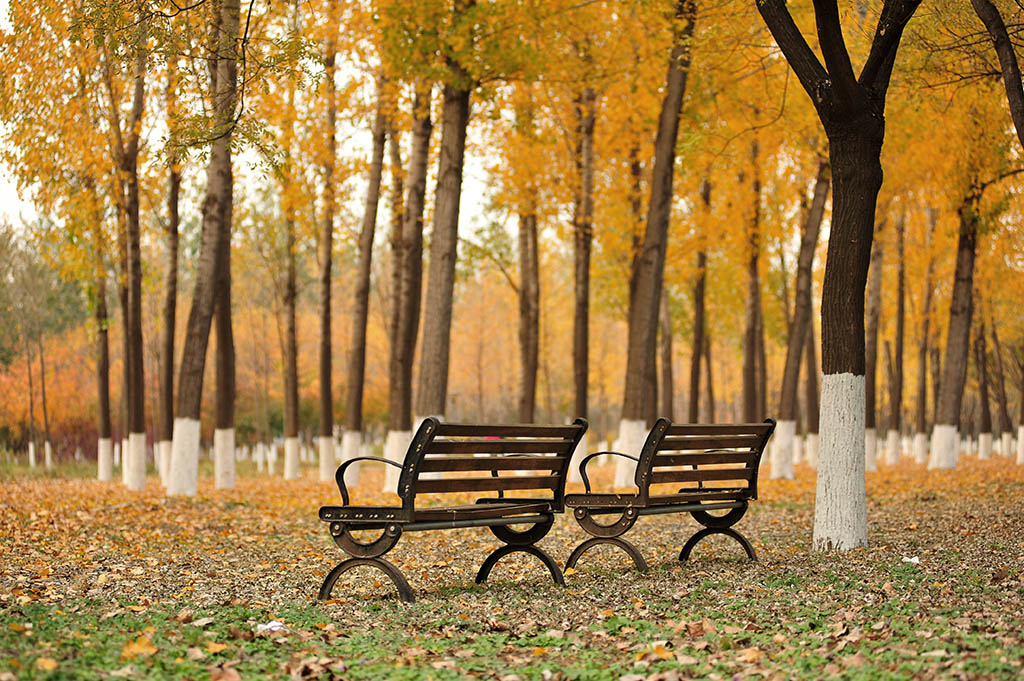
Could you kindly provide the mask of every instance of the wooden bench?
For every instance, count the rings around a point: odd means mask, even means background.
[[[639,550],[620,536],[632,527],[640,516],[687,512],[704,527],[689,538],[682,550],[679,559],[685,562],[698,541],[712,534],[724,534],[738,540],[751,560],[756,560],[756,553],[747,539],[731,528],[745,514],[750,500],[757,499],[758,468],[763,451],[775,427],[775,420],[769,419],[761,424],[721,425],[675,424],[661,417],[652,428],[638,457],[616,452],[601,452],[589,455],[580,462],[580,471],[587,493],[565,495],[565,505],[574,509],[574,516],[583,529],[593,536],[574,549],[566,563],[566,569],[574,568],[583,553],[597,544],[611,544],[624,550],[633,560],[638,570],[647,571],[647,564]],[[592,493],[586,467],[593,458],[607,454],[629,458],[637,462],[634,476],[637,492],[632,494]],[[617,516],[613,522],[598,523],[597,516]]]
[[[505,544],[486,557],[475,579],[482,584],[497,561],[513,552],[524,552],[538,557],[547,567],[556,583],[564,585],[563,573],[553,559],[535,545],[551,529],[555,514],[563,511],[564,488],[571,456],[588,427],[584,418],[566,426],[540,425],[477,425],[442,423],[434,418],[425,418],[411,442],[401,469],[397,492],[402,505],[390,506],[351,506],[343,475],[356,461],[371,460],[398,467],[396,462],[374,457],[358,457],[345,462],[336,470],[336,480],[344,505],[320,507],[319,518],[328,524],[335,543],[351,557],[335,567],[325,578],[318,597],[327,600],[337,580],[347,570],[362,565],[377,567],[393,581],[403,601],[414,602],[414,593],[399,569],[381,557],[396,545],[403,533],[448,528],[486,527]],[[438,505],[435,493],[496,492],[468,504]],[[358,530],[382,531],[378,538],[370,542],[356,541],[351,532]],[[527,496],[505,497],[508,491],[526,492]],[[520,530],[509,526],[526,524],[532,527]]]

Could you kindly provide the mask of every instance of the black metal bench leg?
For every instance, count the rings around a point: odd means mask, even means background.
[[[394,584],[399,593],[400,599],[404,602],[411,603],[415,602],[414,593],[401,571],[390,562],[380,558],[350,558],[339,564],[327,575],[319,592],[318,599],[322,601],[329,599],[332,590],[339,577],[345,572],[357,566],[366,565],[376,567],[387,575]]]
[[[566,563],[566,569],[575,568],[580,557],[588,550],[594,546],[602,544],[609,544],[621,548],[633,561],[638,571],[645,573],[649,570],[648,565],[640,552],[634,545],[627,541],[618,537],[594,537],[585,541],[576,547],[569,557]]]
[[[736,540],[744,549],[749,559],[753,561],[757,561],[757,556],[750,542],[741,534],[731,528],[723,528],[707,527],[700,530],[690,537],[684,546],[679,557],[679,561],[687,561],[694,546],[700,541],[706,537],[713,534],[721,534],[729,536]]]
[[[492,552],[485,560],[481,566],[475,580],[478,585],[485,582],[495,564],[504,557],[515,552],[522,552],[530,554],[540,559],[548,569],[555,583],[565,587],[564,575],[557,564],[546,552],[533,545],[505,545]]]

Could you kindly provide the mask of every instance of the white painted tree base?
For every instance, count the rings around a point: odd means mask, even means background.
[[[796,423],[792,420],[781,420],[777,422],[773,437],[773,444],[770,475],[770,479],[794,479],[794,467],[793,454]]]
[[[638,457],[649,432],[645,420],[621,419],[619,426],[619,435],[616,445],[616,451],[635,457]],[[631,487],[635,485],[634,475],[636,468],[636,462],[630,459],[617,456],[613,458],[615,466],[614,488],[618,489]]]
[[[235,485],[235,428],[216,429],[214,433],[214,476],[216,489],[233,489]]]
[[[929,470],[942,469],[954,469],[959,441],[956,426],[945,424],[936,424],[933,429],[928,467]]]
[[[885,458],[885,464],[890,466],[897,465],[900,459],[900,439],[899,432],[895,430],[889,430],[887,434]]]
[[[805,455],[806,463],[812,468],[817,469],[818,465],[820,444],[820,438],[818,433],[807,433],[805,440]]]
[[[167,482],[167,495],[174,495],[195,496],[197,492],[200,436],[200,422],[196,419],[179,417],[174,420],[171,460]]]
[[[1001,442],[1002,446],[1000,452],[1002,456],[1011,456],[1013,451],[1012,434],[1009,430],[1006,431],[1001,434]]]
[[[129,442],[127,438],[123,438],[121,441],[121,468],[122,482],[126,487],[128,484],[128,473],[130,456],[129,455]]]
[[[266,471],[269,476],[275,475],[276,462],[278,458],[277,445],[273,442],[268,445],[266,453]]]
[[[982,460],[990,459],[992,455],[992,450],[993,438],[991,433],[979,433],[978,454],[978,458]]]
[[[1016,463],[1019,465],[1024,465],[1024,424],[1018,426],[1017,436],[1016,457]]]
[[[300,445],[298,437],[287,437],[285,441],[284,465],[283,478],[286,480],[294,480],[299,478],[299,472],[300,454],[299,449]]]
[[[865,377],[848,373],[823,375],[821,389],[821,451],[817,479],[814,520],[813,543],[816,550],[849,550],[867,545],[865,470]]]
[[[29,442],[28,447],[28,457],[29,467],[33,470],[36,466],[36,456],[35,445],[33,442]]]
[[[116,468],[121,465],[121,446],[119,441],[115,441],[113,444],[113,466]]]
[[[339,465],[360,456],[361,456],[362,438],[361,432],[349,431],[345,431],[342,436],[340,451]],[[346,484],[349,488],[353,488],[359,484],[362,462],[359,462],[349,467],[346,472],[345,478]]]
[[[266,449],[264,443],[257,443],[253,454],[255,463],[256,463],[258,473],[263,473],[265,469],[266,459]]]
[[[865,472],[877,472],[877,436],[876,429],[872,428],[865,429]],[[824,431],[824,426],[821,430]]]
[[[915,433],[913,440],[913,452],[915,463],[923,465],[927,463],[928,459],[929,447],[928,437],[926,433]]]
[[[44,462],[46,470],[52,469],[54,464],[53,453],[51,442],[47,440],[44,443]]]
[[[590,453],[590,434],[588,430],[583,436],[571,456],[568,474],[568,481],[574,483],[582,482],[579,467],[580,462]]]
[[[97,479],[104,482],[108,482],[112,480],[113,472],[113,446],[111,438],[99,438],[97,452]]]
[[[403,465],[414,431],[388,431],[385,442],[384,453],[384,459]],[[393,492],[397,490],[400,470],[385,464],[385,479],[382,490]]]
[[[146,433],[130,433],[128,441],[128,446],[124,469],[125,473],[125,484],[128,489],[134,491],[143,491],[146,483]]]
[[[158,465],[159,476],[162,484],[166,487],[169,475],[173,444],[171,440],[162,440],[157,445],[157,451],[159,452]]]
[[[797,435],[794,437],[793,454],[793,462],[794,466],[802,463],[804,454],[804,440],[803,436]]]
[[[334,440],[333,436],[320,436],[318,439],[319,475],[320,481],[325,482],[333,481],[336,469],[335,456]]]

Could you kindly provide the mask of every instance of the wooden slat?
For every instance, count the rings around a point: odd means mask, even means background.
[[[447,453],[544,453],[567,454],[572,442],[564,440],[511,440],[489,439],[457,440],[441,440],[435,439],[426,447],[426,453],[430,454]]]
[[[677,424],[669,427],[666,433],[668,437],[683,436],[710,435],[748,435],[753,434],[763,437],[772,425],[764,423],[754,424]]]
[[[455,492],[539,489],[554,489],[562,477],[553,475],[551,476],[522,476],[475,478],[457,478],[430,480],[419,480],[415,483],[416,493],[432,493]]]
[[[736,463],[749,464],[753,462],[755,454],[748,451],[738,452],[708,452],[677,454],[657,454],[652,461],[652,468],[668,466],[700,465],[705,464],[725,464]]]
[[[426,521],[449,520],[454,521],[487,518],[499,518],[514,515],[547,512],[551,510],[551,502],[544,500],[533,503],[485,504],[475,504],[436,508],[432,507],[417,509],[414,513],[414,521],[421,522]]]
[[[519,425],[484,425],[441,423],[435,437],[541,437],[573,439],[579,431],[580,426],[576,425],[559,426],[523,424]]]
[[[753,472],[751,468],[734,468],[730,469],[713,469],[659,471],[651,474],[651,484],[682,482],[693,482],[731,480],[751,480]]]
[[[422,460],[419,467],[420,472],[512,470],[559,470],[565,461],[565,456],[532,456],[528,457],[486,456],[477,457],[427,457]]]
[[[680,493],[667,495],[653,495],[649,497],[649,504],[683,503],[694,501],[705,501],[742,499],[747,497],[749,491],[744,488],[705,488],[703,489],[695,489],[691,492]]]
[[[763,436],[757,435],[702,435],[700,436],[690,436],[664,437],[659,446],[659,451],[699,450],[733,448],[753,448],[759,446]]]

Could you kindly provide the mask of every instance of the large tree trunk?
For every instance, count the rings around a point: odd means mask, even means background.
[[[1000,344],[997,332],[996,324],[993,320],[991,331],[995,361],[994,366],[995,370],[997,403],[999,408],[999,430],[1001,438],[1001,445],[1000,454],[1004,456],[1010,456],[1012,433],[1012,422],[1009,415],[1009,409],[1005,384],[1005,374]]]
[[[674,166],[680,113],[684,99],[691,56],[690,43],[696,20],[696,3],[692,0],[678,0],[675,4],[676,29],[666,77],[666,86],[654,146],[654,162],[645,231],[635,278],[635,291],[631,299],[628,336],[627,361],[621,422],[619,432],[620,446],[627,452],[639,452],[646,434],[646,418],[651,397],[649,388],[656,351],[658,312],[661,296],[673,187]],[[629,484],[628,467],[618,463],[616,478],[617,487]]]
[[[914,457],[917,464],[926,464],[928,455],[927,389],[928,353],[933,341],[930,334],[931,313],[933,293],[934,257],[930,257],[927,265],[924,286],[924,298],[922,312],[921,336],[919,341],[918,360],[917,394],[914,443]],[[930,244],[937,223],[934,210],[929,209],[929,228],[927,244]]]
[[[235,119],[237,69],[236,65],[240,15],[239,0],[221,0],[215,23],[216,47],[213,107],[215,122],[207,169],[207,192],[203,207],[203,222],[199,260],[179,372],[177,406],[173,438],[171,469],[167,493],[195,496],[197,486],[201,399],[206,354],[214,308],[219,264],[223,261],[220,251],[225,241],[220,234],[230,226],[224,224],[225,209],[231,202],[232,172],[230,142]]]
[[[324,212],[320,235],[320,329],[319,352],[320,416],[319,437],[318,441],[319,477],[323,483],[333,480],[335,467],[333,401],[332,352],[332,319],[331,315],[332,293],[333,239],[335,204],[334,174],[336,161],[336,128],[337,102],[335,78],[336,64],[337,0],[331,0],[328,4],[328,36],[325,49],[324,70],[326,105],[325,135],[327,148],[323,166],[324,187],[323,192]]]
[[[235,354],[231,314],[231,235],[233,211],[233,191],[229,184],[220,207],[222,211],[220,233],[221,243],[219,251],[220,262],[218,266],[217,289],[215,293],[216,362],[216,400],[214,441],[215,485],[216,489],[233,489],[235,482],[235,400],[236,395]]]
[[[759,365],[759,331],[761,308],[759,267],[760,247],[760,192],[759,147],[756,138],[751,144],[752,190],[753,199],[751,205],[752,213],[748,227],[747,297],[746,302],[742,373],[742,418],[744,422],[752,423],[764,417],[760,411],[758,363]]]
[[[109,321],[106,300],[106,272],[97,248],[97,264],[95,306],[95,316],[97,328],[97,347],[98,424],[97,476],[100,481],[111,481],[113,472],[112,433],[109,378],[110,368],[108,329]]]
[[[519,423],[532,423],[534,419],[536,395],[536,385],[539,355],[540,291],[537,215],[535,211],[520,216],[518,240],[519,246],[520,282],[518,291],[519,307],[520,382],[519,389],[518,417]]]
[[[412,142],[407,196],[405,201],[400,235],[394,257],[395,264],[400,270],[399,286],[395,294],[397,317],[394,323],[394,340],[389,359],[389,420],[385,454],[388,459],[401,463],[412,436],[412,376],[413,360],[419,324],[422,286],[422,255],[424,203],[432,123],[430,113],[431,85],[420,81],[417,86],[413,105]],[[388,480],[387,471],[393,470],[393,466],[387,466],[384,490],[394,490],[397,484],[397,477],[392,472]],[[397,156],[397,135],[390,139],[396,164],[400,166],[400,160]]]
[[[472,85],[468,74],[462,66],[448,57],[447,62],[449,80],[443,88],[442,133],[437,179],[428,281],[425,305],[429,313],[424,319],[423,342],[415,411],[419,417],[437,416],[443,418],[446,406],[455,267],[457,252],[457,234],[467,127],[470,115],[470,94]],[[454,0],[453,24],[458,24],[466,10],[473,6],[475,0]]]
[[[702,223],[700,229],[704,239],[697,253],[697,276],[694,286],[694,317],[693,338],[691,355],[688,418],[689,423],[697,423],[699,419],[700,367],[705,342],[704,338],[706,321],[705,302],[705,292],[707,268],[707,254],[706,249],[707,225]],[[702,204],[702,216],[705,220],[710,216],[711,184],[706,178],[701,182],[700,193]]]
[[[353,303],[351,351],[349,355],[345,423],[345,432],[343,438],[343,459],[348,460],[358,456],[362,441],[362,419],[367,327],[368,320],[370,283],[374,238],[380,193],[386,137],[385,126],[383,83],[379,80],[377,88],[377,104],[372,131],[373,138],[369,182],[360,234],[359,252]]]
[[[872,472],[877,470],[876,454],[877,450],[877,397],[878,333],[881,304],[884,252],[883,244],[878,238],[885,225],[884,219],[879,225],[876,231],[871,253],[867,287],[867,298],[865,350],[865,467],[867,471]]]
[[[953,468],[956,463],[959,445],[958,428],[969,353],[969,340],[973,308],[973,275],[977,243],[979,191],[966,199],[959,209],[960,223],[954,283],[951,304],[945,357],[932,438],[929,468]]]
[[[661,376],[662,386],[661,390],[662,408],[661,413],[666,418],[674,421],[674,393],[673,362],[673,329],[668,295],[663,288],[660,308],[661,354]]]
[[[178,155],[174,152],[169,161],[169,171],[167,201],[168,216],[166,232],[168,252],[165,279],[165,295],[162,313],[163,326],[160,347],[158,415],[157,422],[159,430],[157,437],[158,464],[161,480],[166,486],[169,473],[174,419],[174,359],[179,246],[179,198],[181,182],[181,170]],[[172,92],[170,84],[167,91]],[[171,98],[169,93],[169,107]]]
[[[905,326],[905,220],[902,216],[897,223],[897,262],[898,268],[896,325],[894,355],[891,360],[892,372],[889,382],[890,393],[889,422],[886,449],[886,464],[891,465],[898,463],[900,455],[902,424],[903,385],[904,377],[903,365]]]
[[[993,435],[987,368],[987,356],[985,332],[985,326],[982,321],[975,330],[975,341],[974,345],[975,363],[978,374],[978,388],[980,409],[979,428],[978,455],[979,459],[986,459],[991,458]]]
[[[794,299],[794,311],[790,326],[780,399],[778,422],[776,428],[771,473],[772,478],[793,479],[793,442],[796,430],[797,398],[800,370],[803,360],[804,343],[808,337],[808,327],[811,323],[812,307],[811,293],[813,269],[813,263],[830,184],[828,163],[823,157],[818,164],[816,180],[810,206],[803,229],[798,257]]]

